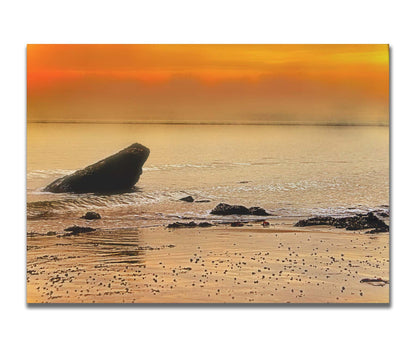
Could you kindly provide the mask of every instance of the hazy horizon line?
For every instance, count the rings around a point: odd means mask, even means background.
[[[49,124],[149,124],[172,125],[288,125],[327,126],[389,126],[389,122],[363,122],[359,123],[339,122],[327,122],[323,121],[321,122],[317,121],[313,122],[297,121],[275,121],[255,122],[245,121],[241,122],[225,121],[211,121],[207,122],[201,121],[129,121],[113,121],[91,120],[81,121],[71,120],[60,121],[58,120],[33,120],[31,121],[27,121],[27,124],[39,123],[44,124],[44,123]]]

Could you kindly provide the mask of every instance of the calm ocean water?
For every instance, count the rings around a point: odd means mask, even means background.
[[[236,125],[229,126],[205,125],[93,124],[28,124],[27,139],[27,195],[28,231],[40,231],[46,227],[50,229],[61,228],[67,218],[80,215],[89,210],[97,211],[106,216],[107,222],[117,227],[165,225],[171,221],[183,218],[196,219],[212,218],[208,212],[220,202],[250,206],[261,206],[274,214],[274,218],[295,218],[314,215],[342,215],[373,210],[387,211],[389,207],[389,128],[364,126],[270,126]],[[135,191],[130,193],[110,195],[80,194],[54,194],[41,192],[42,188],[55,179],[95,162],[120,150],[136,141],[150,148],[151,152]],[[198,200],[211,200],[203,203],[186,203],[177,200],[187,195],[192,195]]]

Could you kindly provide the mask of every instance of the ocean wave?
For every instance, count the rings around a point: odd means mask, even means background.
[[[294,217],[297,215],[303,217],[321,216],[340,217],[346,217],[353,216],[359,214],[365,214],[369,212],[374,212],[378,214],[389,213],[390,210],[389,205],[367,206],[361,205],[351,207],[345,206],[327,207],[319,208],[298,208],[294,211],[291,211],[291,215]]]
[[[32,170],[27,172],[27,178],[28,180],[35,179],[43,179],[48,178],[54,176],[62,176],[70,174],[76,170],[74,170],[54,169],[52,170]]]
[[[54,194],[54,196],[59,195],[63,197],[59,199],[36,201],[27,202],[27,215],[29,219],[38,218],[44,216],[49,216],[63,212],[71,212],[82,210],[110,208],[113,209],[118,207],[131,206],[160,202],[171,198],[171,195],[162,193],[160,194],[154,195],[146,193],[137,192],[133,193],[129,193],[109,195],[81,194],[83,195],[70,196],[69,194]]]
[[[191,164],[187,163],[189,164],[168,164],[156,166],[151,166],[143,167],[143,172],[150,171],[166,171],[182,169],[197,169],[222,168],[234,166],[248,165],[252,165],[249,163],[201,163]]]
[[[150,165],[145,165],[143,168],[143,172],[168,171],[186,169],[219,169],[245,167],[272,166],[306,164],[317,164],[317,162],[309,161],[299,161],[277,160],[274,158],[267,158],[262,161],[255,160],[244,162],[245,161],[228,162],[213,160],[212,162],[198,163],[178,163],[172,164]],[[44,179],[54,177],[59,177],[73,173],[76,169],[71,170],[69,169],[52,169],[48,170],[32,170],[27,172],[27,180],[36,179]],[[348,163],[345,161],[328,161],[325,163]]]
[[[302,180],[295,182],[287,182],[267,184],[245,185],[221,185],[213,187],[212,189],[220,192],[224,192],[228,194],[233,194],[241,192],[265,192],[269,193],[276,192],[301,191],[312,190],[312,189],[321,190],[329,190],[336,189],[341,186],[341,183],[334,181],[322,181]]]

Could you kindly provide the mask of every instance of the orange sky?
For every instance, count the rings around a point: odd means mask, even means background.
[[[314,122],[387,123],[389,118],[389,58],[388,45],[27,45],[27,97],[28,121],[141,121],[268,122],[277,121]]]

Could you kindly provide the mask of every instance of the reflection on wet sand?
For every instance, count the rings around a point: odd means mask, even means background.
[[[28,238],[27,268],[28,272],[28,285],[27,290],[28,302],[31,302],[32,295],[38,298],[33,301],[50,302],[57,300],[63,302],[70,301],[74,296],[78,298],[77,302],[94,302],[94,300],[88,300],[87,297],[115,295],[127,291],[126,282],[122,277],[113,275],[128,271],[134,277],[139,269],[144,266],[145,251],[146,247],[140,243],[140,232],[133,230],[101,231],[85,233],[81,235],[65,237],[47,236],[36,236]]]

